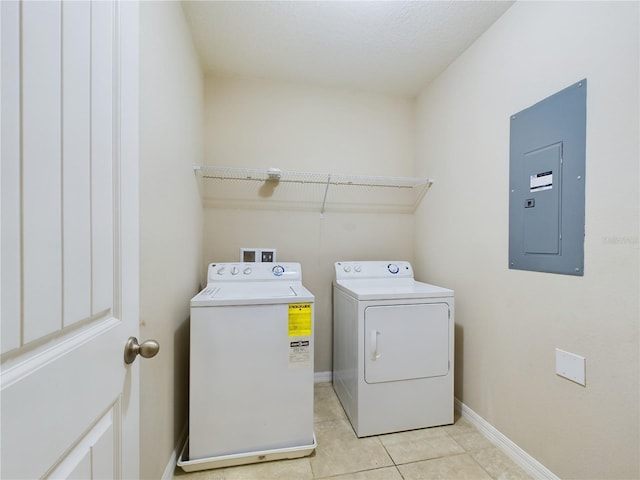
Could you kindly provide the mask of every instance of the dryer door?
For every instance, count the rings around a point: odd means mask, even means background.
[[[424,304],[370,306],[365,309],[364,355],[365,379],[366,383],[376,383],[442,376],[449,372],[449,308],[447,303],[430,303]]]

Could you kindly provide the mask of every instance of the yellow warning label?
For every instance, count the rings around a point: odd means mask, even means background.
[[[290,337],[309,336],[312,334],[312,307],[310,303],[301,303],[297,304],[288,304],[288,334]]]

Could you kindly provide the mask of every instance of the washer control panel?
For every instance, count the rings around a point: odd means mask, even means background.
[[[292,280],[301,281],[301,267],[299,263],[252,262],[242,262],[238,263],[211,263],[208,267],[208,284],[213,282],[248,281],[265,281]]]
[[[335,262],[335,279],[342,279],[375,278],[413,278],[413,271],[410,263],[405,261],[362,261],[358,262],[351,261],[343,262]]]

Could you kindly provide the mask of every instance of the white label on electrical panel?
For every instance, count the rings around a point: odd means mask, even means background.
[[[311,365],[311,349],[309,340],[300,340],[296,341],[290,341],[289,360],[289,366],[306,367]]]
[[[553,171],[547,171],[530,176],[530,192],[537,192],[545,190],[552,189],[553,185]]]

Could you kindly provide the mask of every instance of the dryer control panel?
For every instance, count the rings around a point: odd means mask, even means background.
[[[336,280],[347,279],[385,278],[413,278],[413,271],[410,263],[406,261],[349,261],[345,262],[335,262],[335,276]]]

